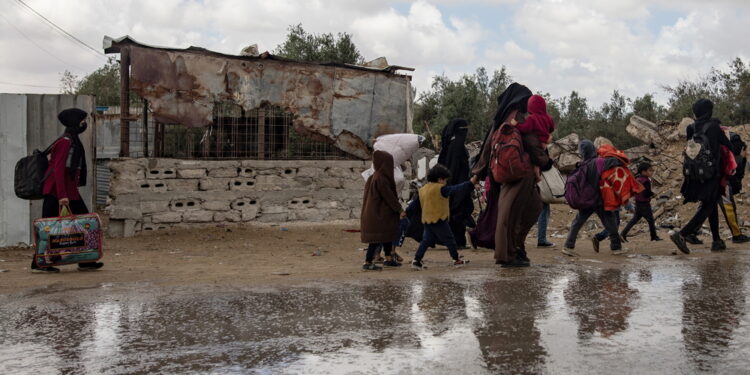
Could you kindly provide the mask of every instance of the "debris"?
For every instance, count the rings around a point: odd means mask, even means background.
[[[273,272],[271,273],[272,275],[287,276],[292,274],[288,272],[284,272],[278,271],[277,272]]]
[[[288,231],[289,231],[289,229],[285,227],[281,227],[280,230],[281,231],[285,232]]]
[[[664,144],[664,139],[657,129],[657,125],[639,116],[635,115],[631,117],[629,125],[625,128],[627,132],[636,138],[648,144],[659,145]]]
[[[322,254],[320,249],[316,249],[312,254],[312,256],[321,256]]]
[[[10,272],[8,271],[10,270],[4,269],[0,269],[0,273]]]

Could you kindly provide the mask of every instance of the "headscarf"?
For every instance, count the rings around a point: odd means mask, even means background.
[[[452,185],[467,181],[470,177],[469,156],[465,146],[466,139],[468,132],[468,122],[464,119],[458,118],[453,120],[444,128],[443,133],[442,147],[438,159],[438,163],[448,168],[451,173],[451,177],[448,183]]]
[[[482,146],[479,150],[483,150],[489,140],[491,135],[508,117],[513,111],[519,111],[525,113],[527,110],[527,106],[528,98],[533,94],[526,86],[513,82],[497,99],[498,106],[491,125],[484,139]],[[480,159],[478,154],[474,161],[475,162]]]
[[[389,182],[387,185],[393,188],[393,193],[397,195],[393,169],[394,171],[394,161],[392,155],[387,152],[376,150],[373,154],[373,166],[375,171],[371,177],[372,181],[384,180]]]
[[[580,141],[578,148],[579,155],[583,161],[587,161],[596,157],[597,157],[597,151],[593,143],[589,139],[585,139]]]
[[[83,145],[78,135],[86,130],[87,124],[82,122],[88,116],[87,112],[77,108],[70,108],[62,111],[58,114],[58,119],[65,127],[65,131],[64,136],[71,140],[71,154],[67,159],[66,166],[74,178],[78,175],[78,186],[85,186],[87,182],[87,170],[85,150]]]
[[[526,119],[525,123],[529,124],[533,128],[545,130],[548,134],[554,132],[556,126],[554,120],[548,115],[546,101],[541,95],[533,95],[529,98],[527,107],[529,115]]]
[[[712,101],[708,99],[703,98],[698,100],[694,103],[692,108],[695,115],[697,121],[702,121],[704,122],[711,119],[713,110],[713,105]]]

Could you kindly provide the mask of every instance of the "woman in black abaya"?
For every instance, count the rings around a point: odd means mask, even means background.
[[[466,149],[465,144],[468,131],[468,123],[465,119],[457,118],[452,120],[443,130],[442,136],[440,153],[438,159],[438,163],[448,168],[451,173],[451,177],[448,182],[448,185],[454,185],[470,180],[469,154]],[[467,224],[473,225],[472,215],[474,208],[473,202],[471,196],[471,190],[463,193],[454,195],[450,199],[450,216],[449,223],[458,247],[461,248],[466,248],[466,230]]]

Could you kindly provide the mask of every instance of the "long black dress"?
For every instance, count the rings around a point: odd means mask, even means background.
[[[438,159],[438,163],[443,165],[451,171],[451,177],[447,185],[454,185],[470,180],[469,154],[466,149],[465,144],[468,131],[468,124],[466,120],[458,118],[451,121],[444,129],[442,135],[441,150]],[[466,225],[472,223],[471,217],[474,207],[470,190],[450,197],[450,216],[449,223],[458,247],[466,247]]]

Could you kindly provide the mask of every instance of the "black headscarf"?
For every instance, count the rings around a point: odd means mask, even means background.
[[[58,114],[58,119],[65,127],[65,131],[64,136],[71,139],[71,153],[66,163],[66,167],[70,169],[70,173],[75,177],[76,173],[80,170],[79,179],[79,186],[85,186],[87,182],[87,170],[85,150],[80,140],[79,135],[86,130],[87,124],[83,122],[89,113],[77,108],[70,108],[62,111]]]
[[[447,167],[454,173],[454,172],[449,165],[452,159],[460,159],[469,154],[468,153],[465,147],[465,143],[468,132],[468,122],[462,118],[457,118],[450,121],[448,125],[443,128],[440,153],[438,159],[438,163]],[[468,167],[468,159],[466,162]]]
[[[444,166],[450,170],[451,174],[448,184],[453,185],[470,180],[469,155],[465,146],[468,129],[468,123],[465,119],[457,118],[452,120],[443,130],[442,137],[442,145],[438,159],[438,163]],[[473,204],[470,191],[463,191],[453,195],[450,200],[450,210],[451,220],[465,221],[470,216],[473,211]]]
[[[529,88],[523,85],[513,82],[497,99],[498,106],[490,127],[484,139],[482,146],[480,150],[484,149],[485,145],[489,140],[489,138],[492,133],[507,117],[513,110],[518,110],[521,112],[526,112],[527,103],[529,98],[533,94]],[[479,155],[474,160],[475,163],[478,159]]]

